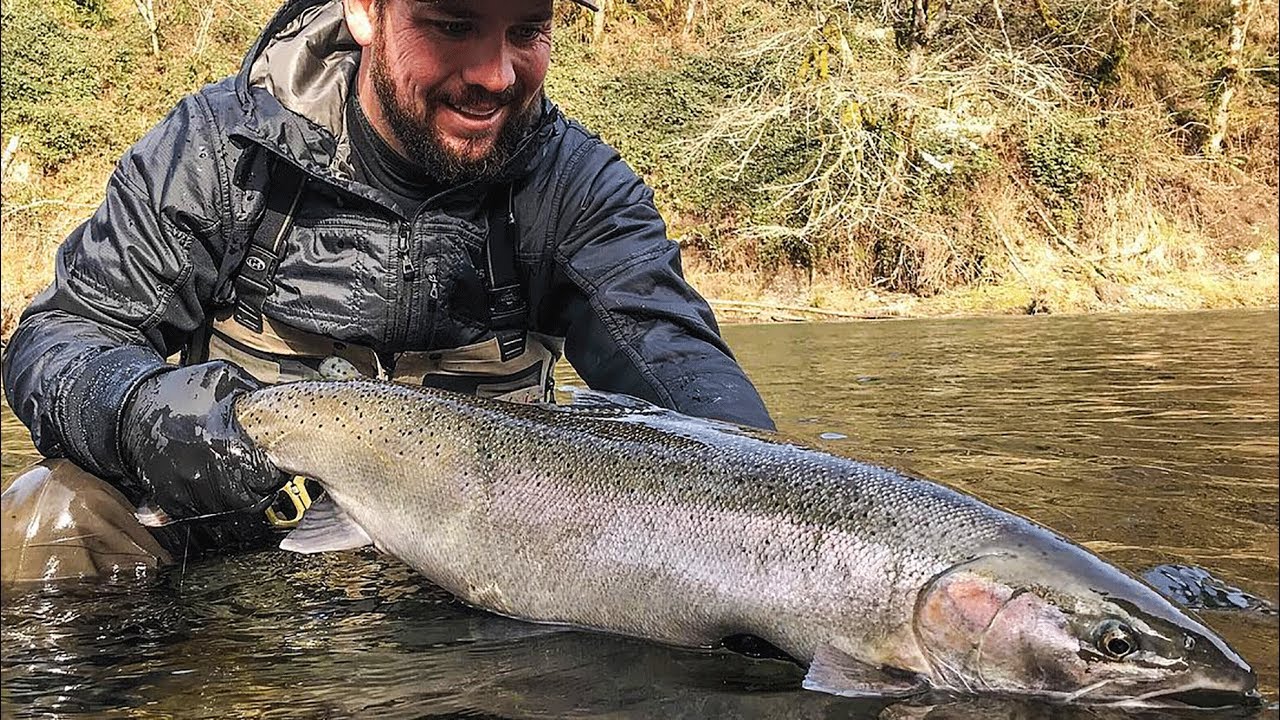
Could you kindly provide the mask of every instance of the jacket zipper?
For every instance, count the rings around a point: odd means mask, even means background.
[[[417,300],[415,279],[418,272],[412,260],[410,246],[412,223],[402,223],[399,228],[397,240],[397,248],[400,258],[400,276],[397,283],[400,290],[395,305],[395,322],[389,344],[391,348],[403,349],[407,342],[412,325],[413,306]]]
[[[438,278],[434,271],[427,274],[428,294],[427,315],[426,320],[428,324],[426,331],[424,348],[429,349],[433,347],[434,339],[438,323],[436,315],[438,306],[439,292]]]
[[[402,273],[404,281],[413,281],[416,277],[417,272],[409,253],[409,239],[411,226],[407,224],[402,224],[399,232],[398,245],[401,257]]]

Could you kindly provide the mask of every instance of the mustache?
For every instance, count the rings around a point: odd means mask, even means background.
[[[523,94],[519,83],[514,83],[502,91],[495,93],[479,86],[469,86],[459,93],[441,93],[436,96],[436,100],[455,106],[491,105],[500,106],[511,104]]]

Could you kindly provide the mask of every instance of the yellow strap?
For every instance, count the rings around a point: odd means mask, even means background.
[[[303,515],[313,502],[305,486],[306,479],[300,476],[295,476],[278,491],[276,497],[265,511],[266,516],[271,525],[278,528],[293,528],[299,523]],[[289,500],[295,511],[293,517],[286,517],[276,512],[276,507],[282,496]]]

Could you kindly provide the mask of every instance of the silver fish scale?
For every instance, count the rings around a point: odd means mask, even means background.
[[[995,537],[1031,529],[1031,524],[929,481],[784,442],[769,435],[655,409],[555,409],[499,403],[438,391],[371,382],[293,383],[261,391],[241,401],[237,413],[244,428],[283,469],[319,479],[338,503],[380,546],[471,604],[515,617],[604,629],[686,645],[705,645],[742,631],[764,637],[803,661],[832,637],[855,638],[865,646],[914,646],[909,627],[916,592],[928,578],[972,555]]]

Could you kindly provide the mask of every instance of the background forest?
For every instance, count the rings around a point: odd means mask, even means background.
[[[792,319],[867,314],[1005,313],[1271,305],[1277,303],[1277,0],[790,0],[609,0],[594,17],[571,3],[559,3],[549,95],[609,142],[651,183],[695,285],[729,318]],[[116,158],[185,94],[234,71],[276,3],[260,0],[2,0],[0,140],[4,145],[2,197],[3,283],[1,334],[7,338],[27,300],[51,279],[52,253],[65,234],[92,212]]]

